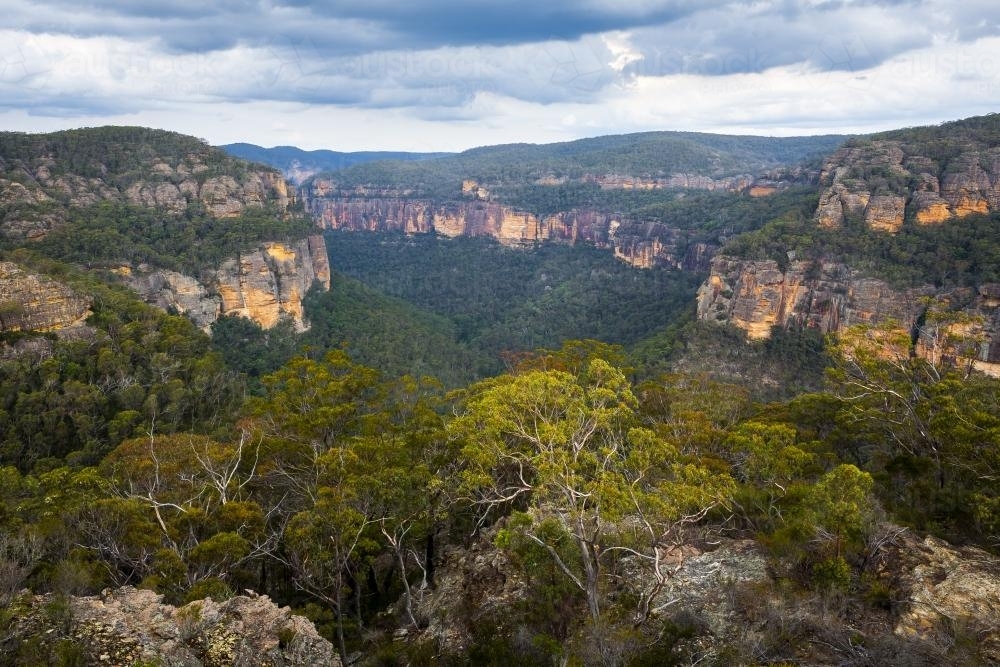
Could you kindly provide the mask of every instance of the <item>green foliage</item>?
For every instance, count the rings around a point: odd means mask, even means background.
[[[445,318],[422,310],[407,302],[384,294],[342,274],[334,273],[331,278],[330,292],[310,291],[304,302],[305,311],[311,323],[311,329],[300,338],[305,347],[318,350],[326,350],[345,346],[352,359],[391,375],[436,376],[449,386],[459,386],[473,379],[495,372],[497,363],[458,340],[455,326]]]
[[[996,443],[1000,427],[1000,381],[968,372],[969,368],[948,363],[934,364],[910,354],[910,338],[890,325],[878,328],[858,327],[843,332],[835,349],[834,362],[829,375],[832,390],[841,400],[837,445],[851,445],[854,438],[864,441],[864,448],[854,451],[878,481],[877,491],[884,504],[903,522],[956,539],[992,540],[996,529],[997,493],[991,480],[999,468]]]
[[[585,595],[593,624],[601,625],[602,567],[613,567],[613,558],[619,549],[634,554],[642,565],[653,567],[652,581],[664,581],[654,552],[662,540],[732,492],[729,476],[711,473],[696,460],[686,458],[652,431],[637,426],[637,400],[622,372],[600,359],[594,359],[576,375],[558,370],[531,370],[486,381],[471,388],[464,402],[464,412],[448,426],[450,432],[464,443],[462,485],[483,511],[521,509],[511,519],[507,531],[500,534],[501,543],[518,546],[517,537],[534,543],[550,556],[563,575]],[[639,590],[639,618],[645,621],[654,590]]]
[[[720,326],[714,323],[693,321],[693,317],[655,333],[634,346],[632,356],[640,377],[654,377],[659,374],[680,370],[689,375],[703,375],[722,383],[745,387],[756,400],[788,400],[804,392],[815,392],[823,387],[825,369],[828,363],[823,338],[815,329],[790,330],[774,327],[768,339],[761,341],[747,341],[745,332],[733,326]]]
[[[237,160],[193,137],[171,132],[140,127],[123,127],[107,126],[40,134],[9,132],[0,133],[0,152],[8,162],[30,161],[42,156],[51,156],[55,163],[51,171],[53,176],[71,174],[89,178],[99,178],[124,190],[136,180],[150,178],[149,170],[153,163],[160,161],[176,164],[188,159],[196,159],[207,168],[196,175],[201,181],[220,174],[239,174],[246,171],[246,163]]]
[[[82,265],[103,267],[150,265],[197,276],[205,270],[217,267],[223,260],[252,249],[263,241],[290,242],[304,237],[315,230],[312,222],[304,217],[285,218],[274,209],[246,207],[236,218],[215,218],[199,205],[189,205],[180,216],[155,209],[114,203],[103,203],[94,206],[68,209],[65,221],[32,247],[38,252],[55,259]]]
[[[786,138],[732,136],[677,132],[652,132],[592,138],[565,143],[542,145],[516,144],[476,148],[457,155],[424,161],[389,161],[361,164],[324,176],[345,192],[359,186],[375,186],[403,191],[410,195],[437,198],[458,198],[462,179],[474,179],[493,188],[513,184],[517,186],[547,177],[579,179],[587,175],[608,175],[661,177],[683,172],[718,177],[762,172],[767,169],[791,165],[830,151],[843,141],[843,136],[825,136]]]
[[[57,465],[64,459],[79,465],[93,464],[124,439],[151,429],[164,434],[180,430],[225,431],[242,393],[239,379],[227,372],[220,357],[209,350],[209,338],[184,317],[167,314],[143,303],[128,290],[106,285],[97,278],[20,251],[13,256],[33,269],[57,277],[93,300],[88,324],[94,329],[87,337],[55,340],[42,350],[0,360],[0,463],[11,463],[25,470],[35,466]]]
[[[594,339],[624,345],[636,343],[690,309],[698,276],[661,269],[639,272],[621,263],[603,249],[546,245],[529,252],[506,248],[490,240],[473,238],[439,239],[432,236],[373,235],[342,232],[326,236],[332,266],[374,288],[438,316],[437,328],[456,340],[444,351],[458,355],[453,368],[466,370],[462,383],[501,371],[499,360],[502,351],[527,351],[543,347],[556,348],[566,339]],[[365,347],[396,339],[391,312],[377,319],[378,310],[366,315],[358,301],[384,308],[391,306],[370,293],[355,292],[349,299],[340,299],[331,316],[350,322],[377,321],[382,330],[348,339],[359,356]],[[406,349],[422,339],[411,335],[397,342]],[[312,316],[317,335],[324,329],[322,316]],[[435,351],[434,345],[414,354],[421,360]],[[448,385],[458,373],[444,374],[437,373]],[[416,333],[404,319],[401,325],[407,333]],[[383,360],[365,362],[382,367]],[[333,294],[341,288],[337,280]]]
[[[266,330],[253,320],[239,316],[221,316],[211,325],[211,346],[222,358],[227,368],[246,375],[254,392],[258,394],[261,388],[260,378],[277,370],[295,355],[297,340],[293,322],[288,319],[281,320],[271,328]]]

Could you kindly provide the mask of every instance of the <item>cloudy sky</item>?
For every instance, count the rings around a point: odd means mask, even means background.
[[[347,150],[386,149],[433,151],[518,141],[547,142],[604,134],[660,129],[777,135],[860,132],[932,123],[1000,110],[1000,4],[993,0],[631,0],[175,0],[171,2],[103,0],[4,0],[0,24],[0,130],[40,131],[107,124],[147,125],[193,134],[216,144],[238,142]]]

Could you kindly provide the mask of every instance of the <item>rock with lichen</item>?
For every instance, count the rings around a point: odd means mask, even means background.
[[[331,643],[320,636],[311,622],[272,602],[266,595],[238,596],[222,601],[207,599],[176,607],[162,603],[162,595],[127,586],[98,596],[60,598],[53,595],[32,596],[25,594],[10,606],[14,619],[0,648],[0,662],[24,652],[26,646],[41,660],[45,653],[73,654],[79,658],[79,664],[124,667],[140,664],[160,664],[181,667],[221,667],[235,665],[270,667],[286,667],[310,665],[341,665]]]

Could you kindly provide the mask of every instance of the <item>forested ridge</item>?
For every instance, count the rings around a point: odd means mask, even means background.
[[[0,132],[0,175],[4,192],[0,212],[4,230],[0,237],[0,251],[12,250],[28,243],[32,250],[52,258],[81,265],[106,267],[146,264],[194,275],[264,241],[289,241],[303,238],[315,228],[295,201],[281,195],[284,183],[275,169],[235,158],[199,139],[177,133],[138,127],[100,127],[41,134]]]
[[[767,170],[794,166],[808,159],[817,159],[844,141],[844,136],[824,136],[788,138],[731,136],[676,132],[653,132],[602,137],[545,145],[515,144],[477,148],[456,155],[417,161],[380,161],[354,165],[346,169],[320,176],[346,191],[356,187],[396,188],[407,191],[408,195],[447,199],[459,197],[462,180],[473,179],[490,187],[503,189],[529,186],[538,179],[578,179],[590,175],[610,175],[654,178],[683,173],[722,178],[737,175],[758,175]]]
[[[876,164],[865,162],[830,165],[833,172],[838,166],[847,172],[845,184],[871,196],[897,195],[906,206],[899,228],[890,233],[870,227],[860,214],[845,214],[843,224],[833,228],[820,226],[814,216],[773,218],[760,228],[731,239],[721,252],[746,259],[773,259],[783,266],[793,257],[806,260],[845,263],[863,274],[884,279],[900,289],[926,284],[937,286],[972,286],[999,281],[1000,251],[997,232],[1000,219],[989,188],[995,187],[994,155],[1000,142],[1000,115],[992,114],[932,126],[908,128],[853,138],[845,143],[845,151],[874,151],[871,158]],[[983,201],[947,221],[921,222],[917,213],[917,199],[927,194],[928,178],[934,183],[958,182],[956,206],[985,197]],[[889,158],[898,151],[899,157]]]

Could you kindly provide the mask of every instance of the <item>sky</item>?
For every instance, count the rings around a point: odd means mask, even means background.
[[[293,145],[306,149],[448,151],[499,143],[564,141],[582,137],[652,130],[680,130],[780,136],[832,133],[860,133],[939,122],[1000,111],[1000,4],[993,0],[631,0],[213,0],[89,0],[4,0],[0,21],[0,129],[34,132],[110,124],[151,126],[191,134],[215,144],[243,141],[266,146]]]

